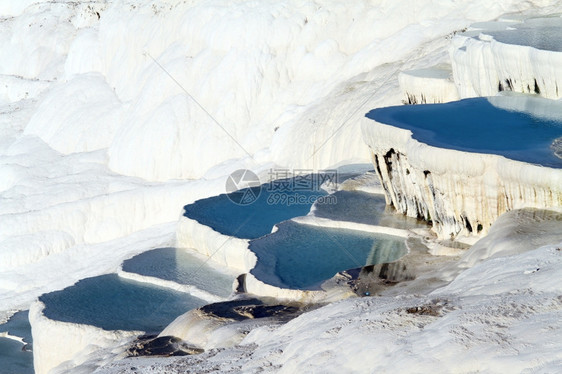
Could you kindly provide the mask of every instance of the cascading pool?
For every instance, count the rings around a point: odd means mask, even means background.
[[[430,104],[407,106],[398,106],[375,109],[367,113],[367,117],[381,123],[412,131],[413,138],[421,142],[432,146],[470,152],[500,155],[510,159],[556,168],[562,168],[562,159],[556,156],[552,148],[553,141],[562,136],[562,120],[522,110],[509,110],[510,105],[515,100],[510,96],[490,98],[473,98],[442,104]],[[560,111],[560,104],[552,100],[548,101],[553,107],[553,111]]]
[[[559,17],[552,17],[550,18],[536,18],[525,20],[525,22],[519,24],[515,23],[511,23],[508,30],[485,30],[484,33],[493,37],[496,41],[507,44],[526,46],[542,50],[562,52],[562,41],[559,39],[562,32],[562,19]]]
[[[242,205],[234,203],[231,196],[225,194],[198,201],[185,207],[185,216],[208,226],[226,235],[252,239],[248,248],[258,256],[257,264],[251,273],[266,283],[283,288],[300,289],[317,289],[322,282],[330,278],[340,271],[372,264],[396,260],[406,253],[406,247],[403,239],[394,237],[346,229],[334,229],[296,223],[289,219],[308,214],[314,202],[313,215],[320,218],[405,229],[428,226],[424,223],[387,211],[384,196],[356,191],[339,191],[326,197],[327,193],[319,188],[320,183],[316,183],[309,191],[290,189],[284,192],[290,196],[300,195],[306,197],[300,202],[288,203],[279,201],[276,191],[262,184],[259,198],[251,204]],[[278,230],[271,234],[274,225],[278,225]],[[284,184],[283,180],[275,183]]]
[[[277,225],[278,229],[275,233],[250,241],[250,248],[258,257],[257,265],[251,272],[257,279],[277,287],[295,289],[318,289],[322,282],[332,277],[338,272],[346,269],[355,268],[378,263],[394,261],[407,253],[407,249],[403,239],[384,235],[344,229],[326,228],[286,221]]]
[[[39,298],[45,305],[44,314],[47,318],[58,321],[92,325],[108,330],[140,330],[150,333],[158,333],[178,316],[189,310],[205,305],[205,301],[187,294],[145,283],[141,283],[121,278],[115,274],[109,274],[82,280],[70,287],[43,295]]]
[[[236,204],[232,195],[240,194],[247,189],[227,194],[223,194],[197,201],[184,207],[184,216],[210,227],[221,234],[247,239],[254,239],[270,233],[275,224],[299,216],[306,215],[312,205],[319,197],[326,196],[327,192],[320,188],[321,184],[332,176],[325,177],[320,174],[315,174],[295,178],[291,178],[264,184],[259,187],[253,187],[253,196],[259,196],[250,204]]]
[[[33,357],[30,344],[32,343],[31,328],[28,318],[28,311],[20,311],[12,316],[8,321],[0,326],[0,333],[7,332],[12,336],[22,338],[26,346],[16,340],[9,338],[0,336],[0,372],[4,374],[30,374],[34,373],[33,364]]]
[[[401,214],[397,214],[395,210],[387,206],[384,195],[370,193],[359,191],[338,191],[330,195],[335,198],[334,204],[314,204],[313,216],[321,218],[325,218],[338,221],[344,221],[364,224],[385,226],[399,229],[428,228],[427,223]]]
[[[219,271],[208,265],[206,261],[199,256],[189,253],[186,249],[166,248],[159,248],[138,255],[124,262],[122,266],[123,271],[170,281],[183,285],[193,285],[200,289],[217,296],[224,297],[228,297],[232,291],[232,285],[235,278],[235,274],[229,274]]]

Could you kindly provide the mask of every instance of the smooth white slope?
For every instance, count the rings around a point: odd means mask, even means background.
[[[54,149],[65,154],[77,152],[86,152],[108,147],[123,120],[126,106],[121,103],[103,76],[98,73],[89,73],[75,76],[61,85],[53,84],[51,89],[42,99],[38,108],[26,127],[24,135],[38,135]]]
[[[32,6],[13,23],[18,35],[28,35],[16,21],[40,23],[36,26],[47,27],[36,20],[48,11],[64,15],[68,29],[65,33],[55,28],[49,34],[66,41],[41,60],[52,66],[50,76],[62,78],[60,89],[70,93],[78,87],[73,76],[90,72],[101,73],[121,103],[130,103],[124,107],[126,114],[117,130],[114,121],[101,118],[97,128],[104,134],[97,147],[111,143],[109,166],[117,172],[160,181],[172,178],[199,178],[211,167],[229,159],[252,155],[274,142],[273,158],[278,164],[322,168],[341,161],[368,157],[360,143],[351,141],[356,130],[352,125],[332,136],[347,119],[353,124],[367,108],[358,109],[360,102],[367,101],[369,106],[385,104],[370,99],[370,95],[398,71],[400,66],[370,75],[360,76],[384,64],[415,59],[424,53],[419,47],[436,38],[466,26],[472,21],[492,18],[504,12],[525,9],[531,4],[514,0],[507,3],[482,6],[466,1],[455,3],[427,0],[411,6],[389,2],[372,5],[364,0],[351,6],[340,0],[275,2],[271,0],[257,3],[218,1],[199,3],[135,2],[117,1],[109,5],[98,1],[90,11],[64,3]],[[85,149],[84,140],[70,135],[54,138],[50,125],[35,122],[30,130],[59,150],[66,152]],[[14,50],[13,66],[4,70],[13,74],[42,76],[47,74],[30,71],[28,54],[36,53],[37,49],[25,48],[19,53]],[[92,128],[91,121],[72,121],[75,133],[88,133]],[[60,118],[46,115],[44,120],[54,124],[68,122],[68,115],[60,111]],[[337,100],[326,100],[326,94],[337,97],[362,87],[365,92]],[[228,131],[228,135],[193,101],[192,96]],[[68,101],[63,94],[58,103],[50,102],[49,106],[63,108]],[[94,100],[104,102],[112,96],[100,93]],[[299,133],[293,152],[285,152]],[[90,90],[89,84],[83,83],[83,90]],[[377,97],[390,96],[381,91]],[[377,84],[364,84],[375,79]]]
[[[0,14],[6,17],[10,16],[12,17],[17,16],[23,12],[26,8],[32,4],[41,2],[41,0],[22,0],[18,1],[4,0],[0,0]]]

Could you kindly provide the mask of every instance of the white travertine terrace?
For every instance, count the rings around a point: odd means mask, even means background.
[[[36,374],[45,374],[58,367],[59,370],[64,371],[81,364],[86,358],[85,352],[95,352],[109,347],[122,345],[139,335],[143,331],[128,331],[118,330],[110,331],[97,327],[89,325],[57,321],[48,318],[43,314],[44,304],[37,300],[30,308],[29,317],[32,328],[34,349],[33,348],[34,369]]]
[[[450,51],[454,80],[461,98],[481,96],[491,96],[503,91],[512,91],[526,93],[535,93],[547,98],[558,99],[562,97],[562,43],[559,42],[562,35],[562,18],[558,17],[529,19],[523,22],[509,22],[487,23],[453,37]]]
[[[458,100],[459,96],[454,82],[452,78],[452,71],[450,66],[440,65],[430,68],[406,71],[400,73],[398,78],[401,89],[403,93],[403,102],[409,104],[442,103]]]
[[[176,247],[181,248],[190,248],[206,256],[210,257],[212,261],[225,267],[243,272],[248,272],[255,266],[257,259],[254,253],[248,249],[248,240],[222,234],[205,225],[201,224],[195,220],[182,216],[179,221],[176,233]]]
[[[362,125],[363,137],[370,149],[374,165],[381,179],[388,204],[392,204],[397,210],[409,216],[431,220],[439,237],[450,238],[459,235],[472,235],[487,232],[492,223],[504,212],[525,207],[545,208],[562,206],[562,169],[554,169],[512,160],[497,155],[472,153],[430,146],[413,139],[411,131],[387,125],[365,118]]]

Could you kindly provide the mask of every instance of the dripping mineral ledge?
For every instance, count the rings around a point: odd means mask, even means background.
[[[370,111],[362,125],[363,136],[370,149],[373,162],[383,185],[387,202],[406,215],[431,220],[439,237],[445,238],[486,233],[493,222],[503,213],[510,210],[527,207],[544,208],[562,206],[562,160],[555,156],[551,146],[554,140],[562,135],[562,124],[549,118],[527,113],[522,110],[514,111],[512,97],[496,97],[488,99],[471,99],[445,104],[391,107]],[[488,137],[485,132],[487,128],[495,129]],[[514,120],[519,121],[514,127],[509,127]],[[553,107],[561,105],[549,101]],[[519,98],[516,100],[538,100]]]

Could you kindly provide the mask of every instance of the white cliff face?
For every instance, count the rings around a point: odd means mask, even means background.
[[[205,225],[201,224],[195,220],[182,216],[179,221],[176,233],[176,247],[181,248],[190,248],[208,257],[215,263],[244,273],[248,272],[255,266],[257,259],[254,253],[248,249],[248,240],[222,234]]]
[[[36,374],[46,374],[55,369],[63,372],[81,364],[86,359],[86,355],[110,347],[115,347],[121,345],[142,333],[141,331],[108,331],[92,326],[51,320],[43,315],[44,304],[38,301],[30,307],[29,318],[32,327],[34,368]]]
[[[512,91],[526,93],[535,93],[547,98],[558,99],[562,97],[562,44],[557,42],[562,34],[562,19],[558,17],[533,19],[523,22],[503,22],[483,24],[453,38],[450,52],[454,78],[460,97],[492,96],[501,91]]]
[[[375,168],[381,179],[387,201],[399,211],[409,216],[422,218],[432,221],[434,229],[441,238],[453,238],[460,234],[465,235],[485,234],[496,219],[506,211],[526,207],[545,208],[562,206],[562,169],[553,169],[510,160],[500,156],[464,152],[455,150],[438,148],[421,143],[412,138],[411,131],[397,128],[368,119],[364,119],[362,124],[363,136],[370,149]]]
[[[459,99],[457,88],[452,78],[452,70],[450,66],[442,65],[433,68],[413,70],[402,72],[398,76],[400,87],[403,93],[403,102],[408,104],[443,103]]]
[[[345,290],[341,289],[328,290],[324,289],[320,290],[304,290],[283,288],[271,285],[258,279],[252,274],[246,274],[242,285],[247,293],[254,295],[266,297],[271,297],[279,300],[296,301],[301,302],[306,304],[311,303],[320,303],[340,300],[355,295],[348,289]]]

